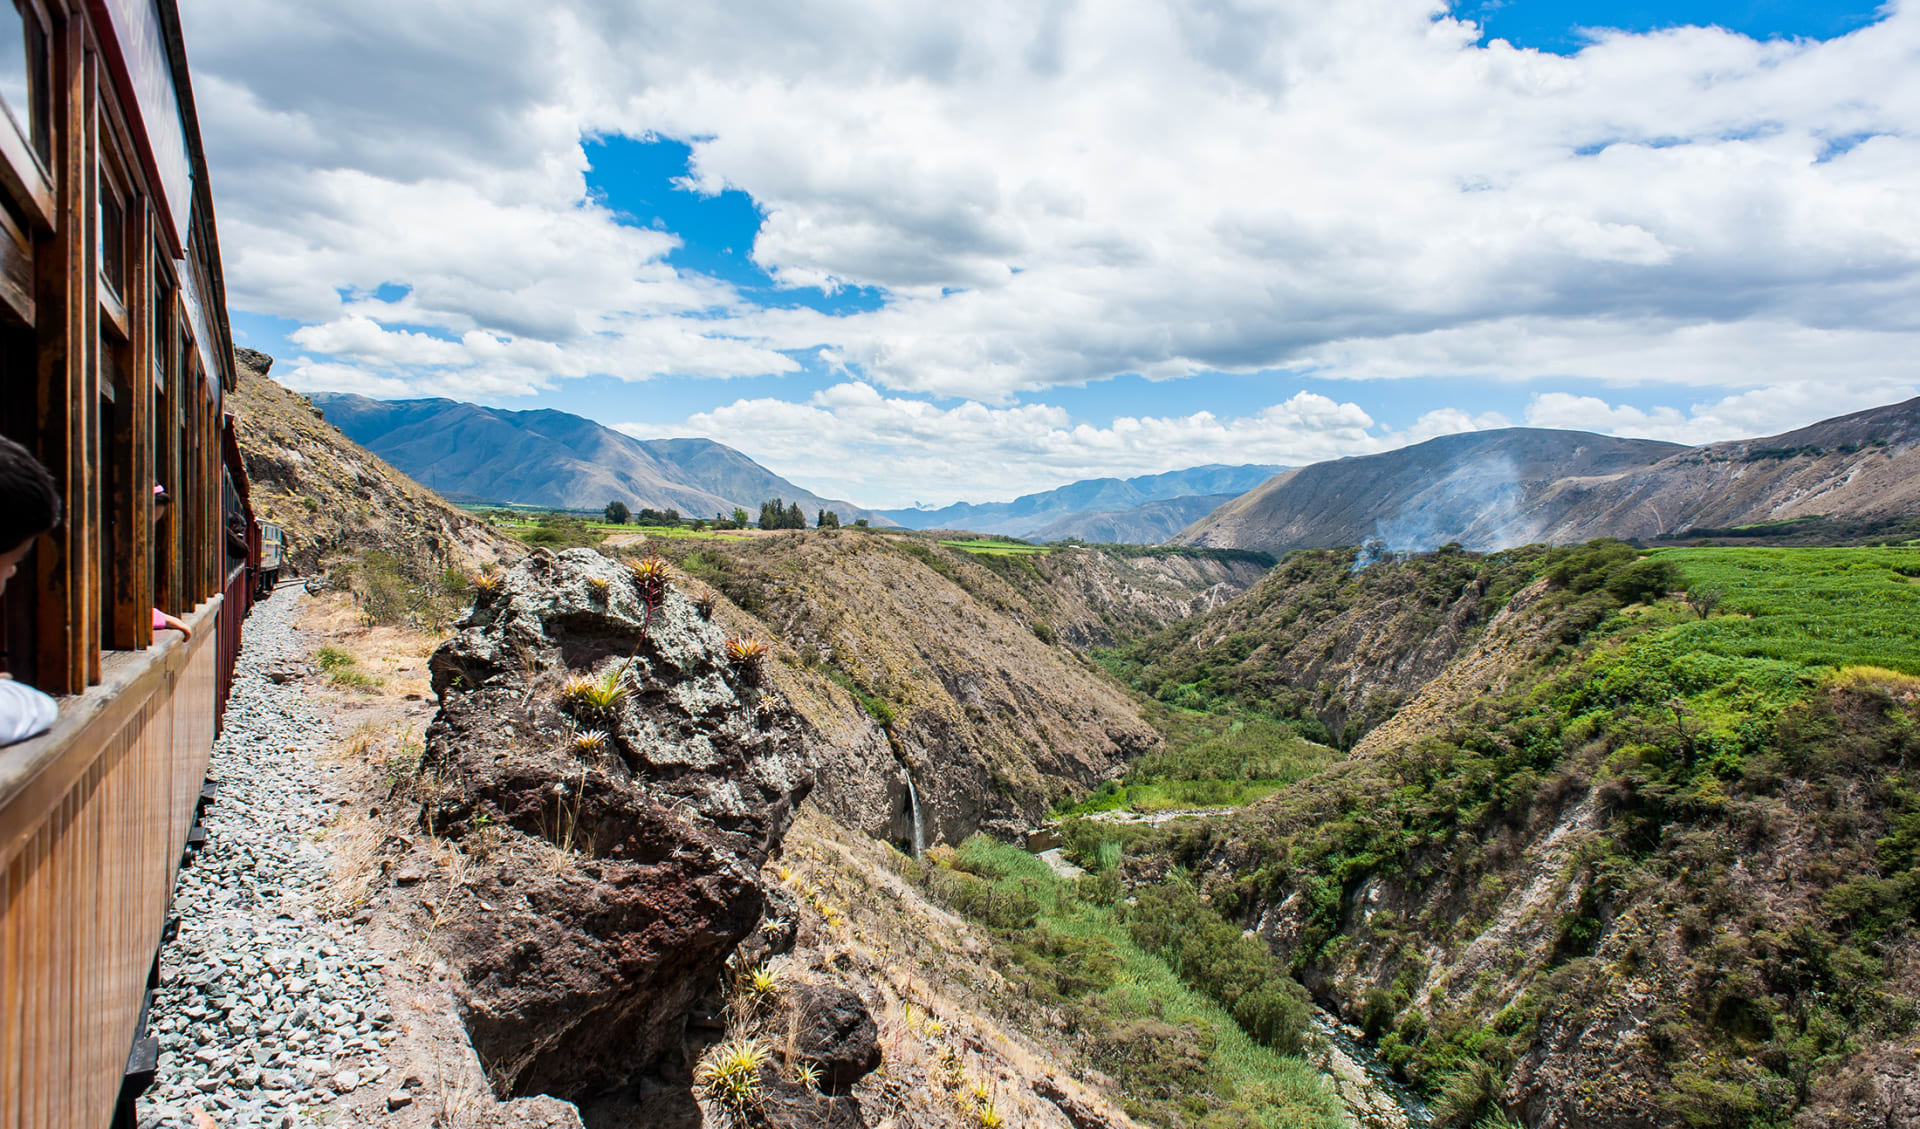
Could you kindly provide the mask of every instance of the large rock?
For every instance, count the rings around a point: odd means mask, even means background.
[[[678,1045],[689,1005],[718,980],[728,957],[760,920],[767,900],[758,871],[779,846],[796,804],[811,787],[797,720],[783,699],[728,662],[722,632],[672,590],[649,618],[627,567],[588,549],[555,555],[540,551],[507,573],[498,591],[485,595],[431,662],[441,710],[429,730],[423,765],[423,823],[430,832],[461,841],[473,868],[466,881],[481,909],[443,926],[443,945],[463,981],[463,1013],[475,1048],[502,1093],[580,1097],[642,1074]],[[565,680],[582,674],[617,680],[622,696],[600,713],[562,703]],[[582,731],[607,734],[597,750],[576,740]]]
[[[821,1087],[833,1093],[843,1093],[882,1063],[877,1028],[863,1001],[855,992],[835,984],[810,985],[801,991],[797,1002],[798,1024],[794,1047],[798,1058],[816,1064],[822,1072]]]

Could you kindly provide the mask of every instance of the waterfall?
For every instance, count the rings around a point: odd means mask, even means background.
[[[910,804],[911,844],[913,856],[917,858],[924,854],[926,847],[925,826],[922,810],[910,771],[906,776]]]

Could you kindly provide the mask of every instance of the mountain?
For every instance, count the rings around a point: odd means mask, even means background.
[[[255,513],[283,527],[289,559],[300,574],[311,576],[372,550],[388,552],[422,574],[450,566],[466,568],[522,556],[525,547],[452,505],[352,441],[324,419],[309,400],[267,377],[273,357],[245,348],[235,350],[239,386],[227,404],[233,413]]]
[[[1179,543],[1278,552],[1382,540],[1394,548],[1419,549],[1456,541],[1471,549],[1495,549],[1531,542],[1566,544],[1603,536],[1649,539],[1687,535],[1747,536],[1757,532],[1733,527],[1792,521],[1803,537],[1820,531],[1830,539],[1856,539],[1903,528],[1920,516],[1920,399],[1840,417],[1781,435],[1697,447],[1542,429],[1506,429],[1448,436],[1392,452],[1316,464],[1278,476],[1193,524],[1172,539]]]
[[[1236,466],[1212,464],[1127,479],[1103,478],[1078,481],[1052,490],[1022,496],[1009,502],[957,503],[936,509],[898,509],[878,511],[900,524],[915,529],[952,529],[1026,537],[1041,537],[1040,531],[1078,516],[1095,513],[1117,515],[1149,503],[1208,496],[1237,496],[1283,471],[1285,467],[1251,464]],[[1166,519],[1143,514],[1137,519],[1109,519],[1112,530],[1151,530]],[[1100,539],[1140,543],[1148,540],[1143,534]],[[1184,508],[1197,517],[1208,511],[1198,509],[1198,503],[1187,502]],[[1058,537],[1085,535],[1064,531]]]
[[[598,509],[617,499],[634,508],[676,509],[694,518],[742,507],[757,513],[761,501],[776,497],[800,504],[811,519],[817,509],[832,509],[848,522],[863,517],[880,524],[891,524],[868,510],[804,490],[724,444],[697,438],[638,440],[577,415],[551,410],[509,411],[445,399],[383,401],[350,394],[316,393],[311,399],[340,430],[428,486],[461,500],[504,502],[569,509]]]
[[[1153,501],[1119,510],[1094,510],[1071,514],[1053,521],[1026,535],[1036,541],[1055,541],[1073,538],[1096,544],[1131,544],[1158,545],[1239,495],[1232,493],[1185,496]]]

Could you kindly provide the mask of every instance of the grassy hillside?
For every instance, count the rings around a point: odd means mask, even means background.
[[[1171,827],[1129,848],[1131,878],[1156,883],[1171,868],[1192,868],[1215,908],[1258,931],[1314,992],[1369,1029],[1398,1070],[1434,1095],[1442,1124],[1465,1125],[1497,1109],[1535,1126],[1807,1126],[1901,1124],[1896,1106],[1913,1085],[1920,941],[1920,666],[1920,554],[1907,550],[1668,549],[1648,558],[1607,543],[1479,562],[1526,600],[1528,650],[1497,690],[1448,701],[1447,720],[1365,752],[1229,817]],[[1438,564],[1413,561],[1376,566],[1431,580]],[[1309,585],[1295,619],[1317,612]],[[1098,831],[1074,836],[1097,850]],[[1218,668],[1239,669],[1230,649]]]

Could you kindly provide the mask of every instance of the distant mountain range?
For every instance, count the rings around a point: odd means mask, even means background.
[[[1077,536],[1084,540],[1155,544],[1209,511],[1287,469],[1278,465],[1207,465],[1129,479],[1101,478],[1078,481],[1055,489],[1021,496],[1009,502],[957,503],[935,509],[912,508],[877,511],[901,525],[915,529],[954,529],[1046,540]]]
[[[1453,542],[1484,551],[1533,542],[1568,543],[1604,536],[1648,540],[1688,536],[1797,535],[1815,540],[1860,540],[1897,532],[1906,539],[1920,534],[1920,397],[1906,402],[1843,416],[1781,435],[1693,447],[1569,431],[1506,429],[1453,435],[1383,454],[1318,463],[1282,474],[1204,516],[1173,538],[1177,543],[1283,552],[1298,548],[1350,545],[1377,538],[1397,549],[1421,549]],[[1766,530],[1736,528],[1783,522],[1798,524]]]
[[[568,509],[600,509],[616,499],[633,508],[676,509],[686,516],[705,518],[740,507],[757,516],[760,502],[775,497],[800,504],[811,522],[820,508],[833,510],[846,522],[865,517],[877,525],[894,524],[879,514],[845,501],[823,498],[784,479],[730,447],[702,438],[639,440],[580,416],[552,410],[508,411],[445,399],[382,401],[352,394],[316,393],[309,398],[347,436],[423,484],[456,501],[512,503]]]

